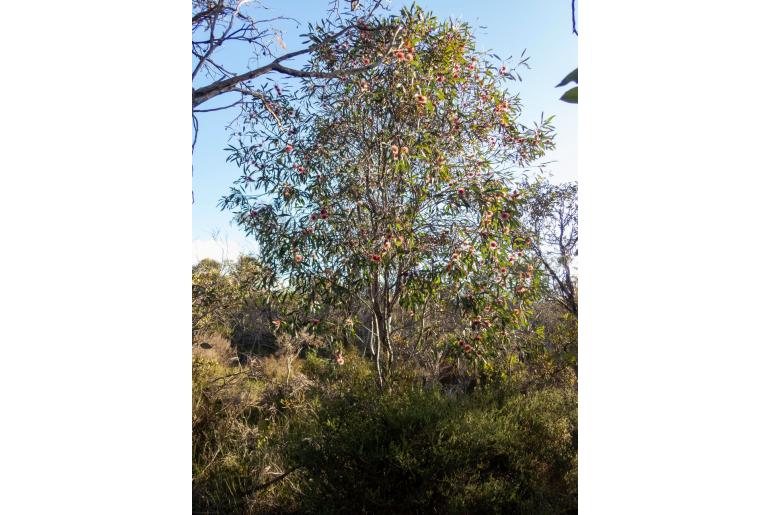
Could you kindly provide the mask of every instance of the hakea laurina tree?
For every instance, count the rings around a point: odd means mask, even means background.
[[[323,313],[337,306],[362,303],[370,315],[374,352],[380,383],[393,358],[392,321],[397,305],[413,315],[437,287],[449,287],[468,314],[466,337],[454,344],[461,353],[482,358],[493,338],[485,332],[494,326],[510,326],[521,313],[534,278],[523,251],[527,245],[518,225],[519,199],[513,185],[517,175],[553,145],[548,121],[529,129],[518,122],[519,100],[503,88],[515,73],[476,50],[469,26],[439,20],[415,6],[394,17],[377,21],[376,38],[359,38],[317,51],[308,66],[319,70],[339,66],[340,59],[362,64],[384,58],[384,63],[358,78],[325,83],[305,82],[311,102],[293,102],[290,96],[275,99],[279,121],[256,117],[253,125],[240,134],[239,145],[231,147],[233,160],[243,167],[243,175],[221,205],[236,212],[237,222],[259,241],[262,260],[294,289],[309,296],[314,323],[324,326]]]

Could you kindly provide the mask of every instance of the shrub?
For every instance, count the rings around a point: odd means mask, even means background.
[[[280,492],[265,497],[263,485],[276,476],[270,473],[283,470],[280,445],[281,424],[275,422],[270,409],[274,384],[255,380],[246,369],[234,372],[211,360],[195,358],[193,364],[193,513],[222,513],[275,512],[269,503],[280,500]]]
[[[449,396],[437,390],[408,389],[380,394],[373,388],[355,390],[326,402],[314,422],[293,427],[288,457],[295,466],[302,467],[302,487],[301,510],[306,513],[566,513],[576,509],[576,405],[574,391],[553,389],[524,393],[513,385],[493,389],[479,390],[468,396]]]

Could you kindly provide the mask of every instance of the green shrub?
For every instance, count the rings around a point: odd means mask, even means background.
[[[552,389],[523,394],[510,386],[457,397],[448,396],[437,390],[412,389],[381,394],[373,388],[361,389],[326,401],[313,423],[295,426],[290,434],[289,459],[302,470],[301,511],[309,513],[567,513],[576,509],[576,401],[574,391]]]

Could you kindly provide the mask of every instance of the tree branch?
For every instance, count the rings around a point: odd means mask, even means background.
[[[572,8],[572,31],[577,37],[578,33],[578,32],[576,28],[575,5],[575,0],[572,0],[571,4]]]
[[[269,64],[244,73],[216,81],[206,86],[193,90],[192,105],[195,107],[221,94],[233,91],[237,85],[273,71],[279,72],[290,76],[302,78],[339,78],[347,75],[354,74],[369,70],[379,65],[380,61],[374,63],[368,66],[333,72],[315,72],[298,70],[281,65],[283,61],[311,52],[334,41],[357,26],[352,23],[321,41],[306,48],[288,53],[276,58]],[[363,19],[369,18],[381,4],[381,0],[377,0]]]

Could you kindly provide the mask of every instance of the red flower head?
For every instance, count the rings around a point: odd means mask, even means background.
[[[377,254],[372,254],[371,253],[370,258],[373,262],[378,263],[381,261],[381,256]]]
[[[258,212],[255,210],[251,210],[249,214],[252,217],[256,217],[258,216]]]
[[[458,188],[458,190],[457,191],[459,195],[463,195],[465,192],[464,188]]]
[[[299,254],[296,254],[294,257],[295,262],[299,264],[300,263],[303,261],[303,256]]]
[[[498,245],[496,241],[491,241],[489,244],[490,248],[495,249],[499,246]]]
[[[510,214],[507,212],[502,212],[500,216],[503,221],[507,221],[510,217]]]
[[[328,211],[325,209],[321,209],[320,211],[320,215],[321,219],[327,219],[329,215],[328,216]]]
[[[287,145],[285,148],[285,152],[287,152],[288,153],[293,151],[294,147],[291,145]]]
[[[316,221],[318,218],[318,216],[314,213],[313,212],[310,216],[310,220],[312,221]]]

